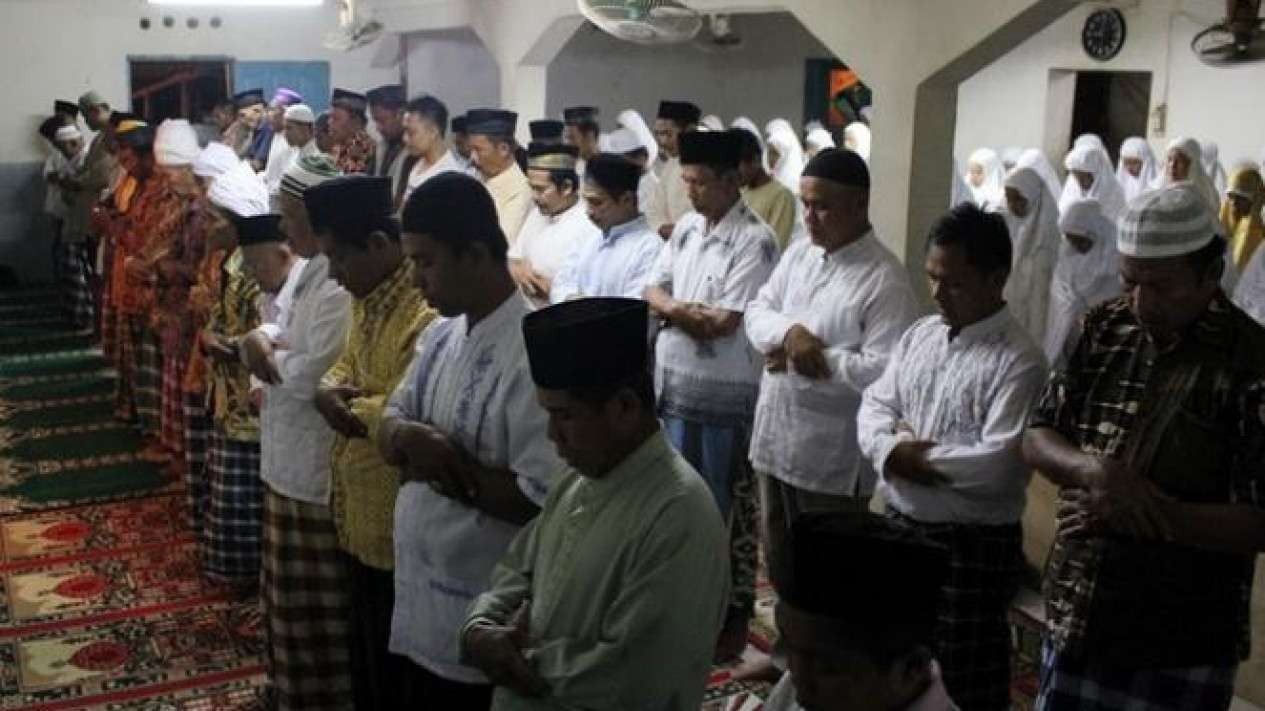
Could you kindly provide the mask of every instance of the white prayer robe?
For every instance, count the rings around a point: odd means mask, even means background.
[[[647,287],[658,287],[679,301],[742,314],[768,279],[777,263],[778,249],[773,231],[739,199],[722,219],[710,227],[706,217],[694,211],[678,222],[670,241],[664,245]],[[754,410],[763,360],[740,329],[726,336],[699,342],[680,328],[669,327],[660,331],[656,342],[655,383],[661,414],[708,424],[748,428]]]
[[[47,181],[47,176],[65,176],[68,162],[63,153],[54,146],[47,156],[43,165],[42,174],[46,179],[46,190],[43,208],[45,213],[61,220],[67,217],[69,209],[62,196],[62,191],[59,186]]]
[[[550,297],[552,303],[583,297],[608,297],[643,298],[646,282],[655,266],[664,243],[642,215],[632,220],[588,238],[572,253],[566,265],[553,281]]]
[[[1004,208],[1004,184],[1005,174],[999,157],[993,149],[981,148],[973,152],[969,157],[967,163],[968,173],[963,177],[976,205],[982,209],[989,211],[997,211]],[[983,181],[978,187],[971,182],[969,171],[973,165],[979,165],[983,170]]]
[[[485,467],[509,469],[524,497],[543,506],[554,478],[564,468],[547,436],[547,415],[537,402],[520,326],[529,306],[515,293],[471,328],[465,316],[436,320],[418,337],[413,362],[389,401],[384,416],[431,424]],[[395,508],[395,598],[390,650],[449,680],[473,684],[488,683],[482,671],[460,664],[457,643],[470,603],[488,589],[491,570],[503,556],[521,527],[489,516],[454,499],[444,497],[422,482],[407,482],[400,489]]]
[[[638,200],[639,208],[651,226],[658,226],[673,223],[668,213],[666,205],[667,197],[661,181],[652,171],[648,170],[641,175],[638,186]]]
[[[287,171],[298,161],[301,151],[290,146],[285,137],[283,131],[273,134],[265,167],[261,172],[264,181],[268,188],[269,196],[276,196],[279,192],[281,181]]]
[[[1006,185],[1018,191],[1028,201],[1028,215],[1020,219],[1008,211],[1004,213],[1010,230],[1013,249],[1012,270],[1003,293],[1009,309],[1025,328],[1036,343],[1044,343],[1051,281],[1057,262],[1061,236],[1058,229],[1058,217],[1053,195],[1049,194],[1041,177],[1032,168],[1017,168],[1007,177]]]
[[[328,276],[329,263],[323,254],[308,260],[297,260],[285,285],[275,299],[265,299],[261,306],[261,326],[257,329],[273,343],[277,368],[282,380],[279,385],[264,385],[263,405],[260,414],[261,442],[261,478],[277,494],[308,503],[328,505],[330,493],[330,445],[335,434],[313,405],[313,399],[324,375],[343,353],[352,321],[352,296]]]
[[[1177,138],[1170,143],[1165,153],[1165,162],[1173,151],[1181,152],[1190,161],[1190,165],[1186,181],[1173,181],[1169,176],[1166,167],[1162,176],[1160,188],[1177,183],[1189,183],[1204,199],[1215,220],[1220,211],[1221,199],[1221,194],[1216,188],[1204,167],[1201,145],[1193,138]]]
[[[1121,146],[1116,175],[1125,195],[1126,202],[1130,202],[1138,196],[1154,188],[1161,179],[1160,167],[1148,142],[1143,138],[1134,136],[1126,139]],[[1143,164],[1139,175],[1135,177],[1126,169],[1124,162],[1126,158],[1140,160]]]
[[[588,479],[569,469],[548,497],[541,514],[522,531],[493,571],[490,588],[471,607],[469,625],[481,620],[506,624],[524,600],[531,600],[529,666],[550,685],[550,695],[539,700],[525,698],[504,687],[496,688],[492,708],[498,711],[543,711],[547,709],[654,709],[658,711],[698,711],[726,607],[729,574],[727,532],[711,493],[699,475],[661,433],[656,433],[602,479]]]
[[[806,238],[793,243],[746,312],[745,330],[756,350],[766,354],[781,348],[790,327],[800,324],[826,343],[825,356],[832,372],[828,380],[812,380],[795,373],[791,364],[785,373],[763,372],[749,456],[755,469],[803,490],[836,495],[867,496],[874,491],[875,473],[856,446],[856,417],[863,391],[884,372],[891,349],[920,312],[905,268],[871,231],[857,241],[829,253]]]
[[[1048,363],[1057,368],[1075,347],[1075,339],[1079,337],[1081,319],[1090,308],[1121,294],[1122,289],[1119,273],[1119,256],[1116,246],[1117,231],[1114,222],[1104,216],[1100,204],[1093,200],[1071,202],[1060,218],[1059,227],[1064,237],[1061,242],[1059,258],[1052,282],[1044,350]],[[1081,253],[1072,247],[1065,237],[1070,234],[1093,239],[1093,245],[1089,252]]]
[[[1111,166],[1109,157],[1105,150],[1087,145],[1072,149],[1065,160],[1065,168],[1070,172],[1058,205],[1059,213],[1064,212],[1071,203],[1080,200],[1092,199],[1098,201],[1105,216],[1114,221],[1122,216],[1127,206],[1126,196],[1123,189],[1117,181]],[[1092,174],[1093,180],[1089,190],[1083,189],[1071,171],[1080,171]]]
[[[858,418],[858,438],[861,449],[880,475],[879,490],[888,504],[903,514],[921,522],[999,525],[1016,523],[1023,513],[1031,470],[1022,459],[1021,444],[1030,409],[1043,388],[1047,368],[1040,351],[1005,307],[991,316],[966,327],[950,341],[950,327],[939,314],[917,321],[897,343],[884,374],[865,392]],[[930,464],[950,479],[948,483],[929,487],[885,475],[883,467],[897,443],[916,440],[937,442],[925,455]]]
[[[522,260],[533,269],[552,281],[565,266],[572,255],[585,244],[596,239],[601,240],[601,232],[588,217],[586,202],[578,200],[573,206],[556,215],[546,216],[537,209],[533,209],[518,237],[509,250],[508,258]],[[530,299],[534,308],[541,308],[550,304],[549,299]]]

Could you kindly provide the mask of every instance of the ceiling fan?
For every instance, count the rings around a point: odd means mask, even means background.
[[[1260,16],[1261,0],[1226,0],[1226,16],[1223,22],[1207,28],[1195,35],[1191,43],[1192,50],[1201,61],[1211,66],[1220,67],[1265,60],[1265,21]]]

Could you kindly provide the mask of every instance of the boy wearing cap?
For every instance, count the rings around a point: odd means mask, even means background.
[[[1255,556],[1265,549],[1265,408],[1265,330],[1226,298],[1219,286],[1227,249],[1204,199],[1188,185],[1176,185],[1135,198],[1121,219],[1118,246],[1125,295],[1091,310],[1067,363],[1052,375],[1033,414],[1023,447],[1028,462],[1060,488],[1057,531],[1045,577],[1048,627],[1043,656],[1038,708],[1229,708],[1238,666],[1250,653],[1249,605]]]
[[[644,296],[664,326],[656,342],[656,389],[667,436],[707,481],[726,520],[747,521],[743,507],[733,505],[735,490],[747,498],[754,497],[752,475],[747,455],[763,360],[742,331],[744,313],[774,269],[778,251],[772,230],[741,202],[738,171],[740,137],[736,131],[685,133],[680,141],[683,176],[694,209],[677,223],[672,237],[663,247]],[[724,662],[741,654],[746,645],[746,628],[754,609],[755,541],[735,535],[731,563],[735,580],[731,614],[716,654]]]
[[[506,265],[506,242],[497,225],[494,205],[486,189],[474,178],[450,171],[429,181],[412,194],[404,212],[404,249],[414,267],[416,284],[443,317],[422,334],[409,372],[392,395],[379,432],[379,447],[385,459],[398,467],[403,481],[395,510],[396,602],[391,633],[391,650],[412,660],[412,669],[400,682],[414,707],[487,709],[492,691],[485,673],[462,662],[456,645],[470,602],[487,589],[489,574],[521,527],[539,512],[561,462],[547,440],[547,419],[531,385],[520,323],[530,309],[518,293]]]
[[[925,266],[931,291],[940,313],[917,321],[895,342],[882,375],[865,391],[857,419],[859,449],[878,473],[889,518],[945,546],[949,549],[951,574],[943,589],[935,651],[949,692],[964,708],[999,711],[1010,708],[1011,633],[1007,616],[1023,570],[1021,519],[1031,470],[1021,459],[1020,445],[1027,416],[1046,374],[1044,355],[1007,308],[1002,295],[1012,266],[1012,244],[1003,218],[965,202],[940,218],[930,232]]]
[[[538,400],[550,416],[549,435],[567,466],[538,517],[518,535],[492,574],[490,589],[473,602],[462,630],[462,653],[497,685],[493,709],[619,708],[696,711],[699,707],[728,596],[725,525],[705,484],[659,428],[649,365],[645,302],[638,299],[582,299],[540,310],[524,319],[522,328]]]

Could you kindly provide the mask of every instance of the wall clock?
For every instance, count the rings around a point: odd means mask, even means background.
[[[1082,46],[1088,55],[1097,61],[1107,61],[1117,56],[1123,47],[1126,39],[1126,22],[1122,12],[1115,8],[1105,8],[1092,12],[1086,20],[1082,33]]]

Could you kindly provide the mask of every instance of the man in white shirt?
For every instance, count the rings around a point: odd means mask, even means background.
[[[653,130],[659,149],[658,157],[654,170],[660,181],[664,192],[664,224],[651,225],[665,241],[673,234],[675,222],[685,216],[692,208],[682,176],[682,168],[679,156],[679,141],[684,133],[696,130],[702,112],[694,103],[675,101],[661,101]]]
[[[520,325],[529,308],[516,289],[506,264],[507,242],[498,228],[494,204],[485,187],[469,176],[447,172],[418,188],[405,207],[403,250],[413,264],[415,284],[444,318],[431,324],[418,339],[414,361],[387,405],[377,442],[387,462],[399,467],[402,483],[395,509],[395,604],[389,649],[413,662],[400,683],[404,708],[488,709],[492,691],[487,675],[461,661],[457,643],[470,604],[489,587],[490,573],[522,526],[537,515],[562,464],[547,436],[548,416],[537,401]]]
[[[283,109],[283,119],[282,128],[274,135],[273,150],[263,173],[264,181],[275,204],[283,177],[292,169],[301,157],[312,155],[319,152],[314,139],[314,126],[316,118],[310,107],[305,104],[294,104]],[[278,141],[285,149],[278,150]]]
[[[277,710],[345,709],[352,701],[348,640],[349,598],[330,502],[330,446],[333,432],[312,402],[322,377],[343,351],[351,321],[351,296],[328,277],[328,259],[320,253],[302,203],[302,190],[338,175],[328,156],[303,161],[286,175],[282,191],[283,215],[255,218],[261,229],[253,233],[240,232],[244,267],[261,284],[260,326],[241,340],[242,361],[252,372],[252,396],[260,401],[261,453],[260,475],[265,485],[262,591],[268,642],[269,680]]]
[[[600,237],[600,230],[588,219],[587,208],[580,198],[579,181],[576,169],[578,151],[575,146],[534,143],[529,145],[528,176],[536,209],[530,214],[508,255],[510,269],[520,289],[535,309],[548,305],[553,280],[566,264],[572,254],[584,244]]]
[[[402,197],[405,191],[408,173],[405,169],[405,162],[411,154],[406,149],[404,118],[407,100],[404,87],[400,85],[384,85],[366,92],[370,116],[380,137],[374,157],[373,175],[390,178],[392,195],[397,202],[397,206],[402,205]]]
[[[1007,613],[1023,569],[1021,517],[1031,470],[1022,459],[1021,444],[1029,413],[1043,385],[1046,367],[1042,352],[1008,310],[1002,296],[1012,264],[1012,244],[1003,218],[966,202],[952,209],[931,228],[925,265],[931,293],[940,313],[917,321],[896,344],[883,375],[866,390],[858,418],[858,440],[862,451],[877,471],[890,518],[950,548],[951,573],[944,590],[936,650],[950,694],[966,708],[998,711],[1009,708],[1011,640]]]
[[[779,572],[777,626],[788,653],[790,670],[770,693],[761,711],[958,711],[947,692],[933,652],[937,608],[949,571],[949,551],[921,536],[871,513],[815,512],[796,519],[784,568]],[[847,575],[837,563],[845,561],[849,570],[882,571],[877,574]]]
[[[740,137],[736,131],[686,133],[681,139],[680,160],[694,210],[678,222],[670,240],[664,245],[644,296],[663,325],[657,340],[655,376],[659,410],[668,438],[708,483],[723,517],[732,522],[754,507],[734,504],[735,491],[753,501],[752,475],[747,455],[763,360],[742,332],[744,313],[776,266],[778,251],[773,231],[749,210],[741,198],[739,173]],[[732,545],[731,564],[734,580],[730,613],[717,650],[718,661],[729,661],[745,650],[747,625],[754,610],[755,545]],[[731,525],[731,534],[749,530],[749,517],[742,526]]]
[[[615,297],[642,298],[647,280],[662,248],[662,241],[649,225],[639,209],[637,189],[641,168],[621,156],[603,153],[589,163],[584,177],[583,200],[589,217],[601,234],[590,238],[571,254],[566,265],[553,281],[550,296],[551,303],[584,297]]]
[[[789,527],[797,514],[810,510],[866,511],[877,480],[874,471],[856,445],[856,419],[863,391],[883,373],[893,347],[920,311],[903,265],[880,243],[869,221],[870,174],[862,158],[847,150],[824,151],[807,166],[800,184],[809,238],[798,240],[786,251],[769,281],[748,308],[745,325],[748,338],[765,359],[750,454],[763,494],[762,529],[766,559],[775,562],[783,557]]]
[[[475,109],[467,113],[467,130],[469,134],[469,145],[474,164],[494,202],[501,230],[512,245],[532,206],[531,189],[526,177],[516,160],[516,144],[514,138],[517,116],[514,112],[492,109]]]
[[[428,180],[442,173],[451,171],[464,172],[461,162],[448,148],[444,135],[448,124],[448,111],[444,103],[435,97],[424,94],[412,100],[407,104],[404,116],[404,137],[406,150],[415,161],[410,169],[400,209],[414,191]]]
[[[587,162],[598,155],[600,148],[601,129],[598,108],[590,106],[576,106],[563,109],[563,116],[565,124],[564,141],[578,149],[577,171],[583,175]]]

